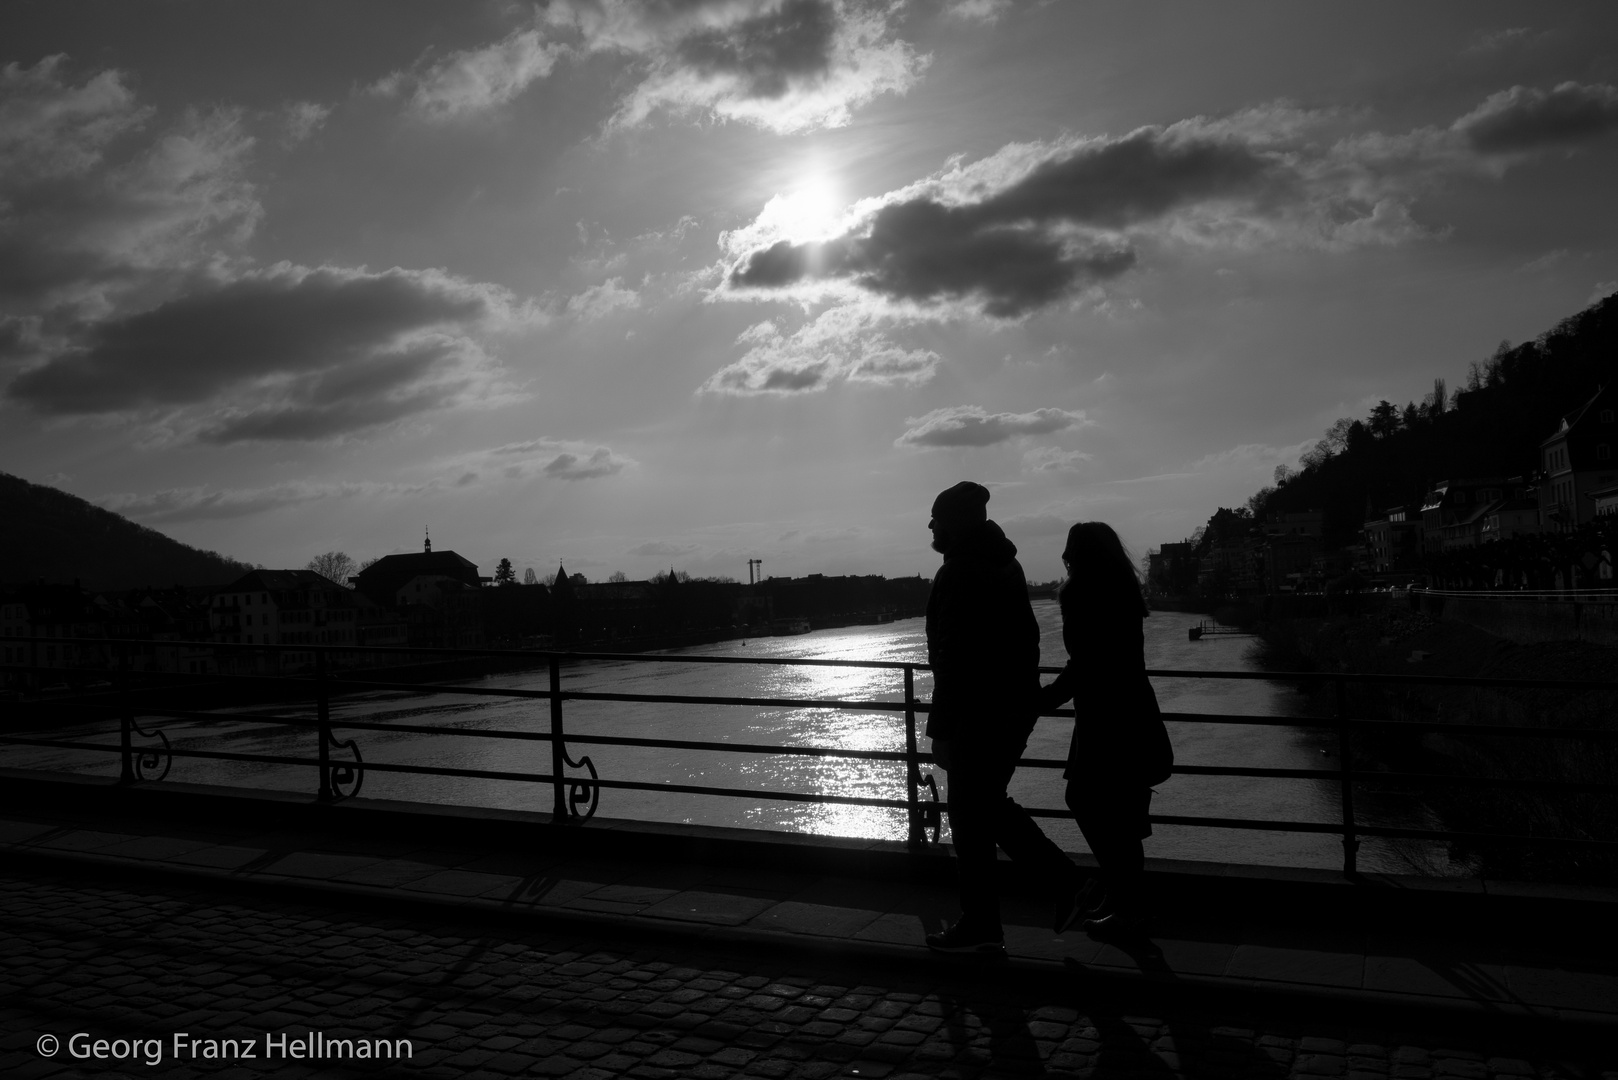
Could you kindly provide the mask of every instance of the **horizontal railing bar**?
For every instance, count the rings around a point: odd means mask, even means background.
[[[838,748],[738,743],[686,740],[657,740],[626,737],[567,734],[568,743],[631,746],[676,749],[691,749],[724,752],[843,758],[865,760],[904,762],[909,759],[904,751],[861,750]],[[931,755],[920,755],[918,759],[923,765],[932,761]]]
[[[1610,793],[1618,794],[1618,782],[1589,782],[1451,774],[1394,772],[1357,773],[1353,781],[1362,787],[1388,781],[1398,784],[1448,786],[1476,785],[1510,789],[1563,791],[1567,792]]]
[[[1601,849],[1618,849],[1618,840],[1602,840],[1588,838],[1495,833],[1455,832],[1440,830],[1407,829],[1394,827],[1369,826],[1361,824],[1356,826],[1357,833],[1396,839],[1416,839],[1443,842],[1463,841],[1476,843],[1497,842],[1543,844]]]
[[[1172,669],[1147,669],[1145,674],[1154,678],[1198,678],[1297,682],[1343,681],[1391,684],[1473,686],[1497,688],[1519,688],[1589,690],[1618,690],[1618,681],[1510,679],[1452,676],[1372,673],[1368,672],[1269,672],[1211,671]],[[1058,668],[1040,668],[1043,673],[1063,670]]]
[[[1618,729],[1466,724],[1424,721],[1382,720],[1350,717],[1340,721],[1333,718],[1239,714],[1206,714],[1165,711],[1160,715],[1167,722],[1336,729],[1342,723],[1354,730],[1443,732],[1459,736],[1489,736],[1580,739],[1600,741],[1618,740]],[[743,705],[755,707],[822,708],[872,712],[901,712],[905,707],[903,702],[858,701],[846,702],[811,699],[744,698],[615,694],[563,691],[562,699],[688,704]],[[185,712],[144,707],[143,714],[186,719],[264,721],[303,725],[306,721],[257,715],[238,717],[217,713]],[[549,691],[405,685],[424,693],[461,690],[479,696],[548,699]],[[1077,710],[1066,708],[1040,714],[1042,718],[1075,719]],[[115,703],[74,701],[79,706],[112,710],[120,707]],[[918,713],[930,712],[929,704],[919,701],[913,706]],[[26,703],[30,705],[51,706],[61,701]],[[337,727],[352,723],[339,721]]]
[[[564,651],[560,650],[438,649],[398,646],[244,644],[210,641],[156,641],[138,639],[0,635],[0,640],[89,645],[129,645],[148,650],[190,648],[268,652],[399,655],[433,657],[443,663],[478,658],[519,658],[535,660],[536,667],[553,656],[563,660],[672,663],[725,663],[755,665],[843,667],[894,670],[932,671],[925,662],[840,660],[821,658],[752,657]],[[1340,680],[1383,683],[1574,689],[1618,689],[1618,681],[1497,679],[1431,675],[1385,674],[1358,672],[1260,672],[1148,669],[1145,674],[1155,677],[1319,682]],[[190,675],[173,673],[183,679],[212,678],[282,678],[278,676],[252,676],[221,672]],[[1057,667],[1040,667],[1041,673],[1054,674],[1064,669]],[[50,668],[55,671],[85,671],[93,669]]]
[[[663,704],[698,704],[736,706],[826,709],[847,711],[888,712],[904,712],[907,706],[904,701],[865,701],[855,700],[693,696],[683,695],[641,695],[606,692],[565,691],[560,695],[564,700],[636,702]],[[918,712],[931,711],[927,703],[917,702],[910,706]]]
[[[520,699],[547,700],[552,696],[550,690],[533,690],[514,688],[495,688],[433,683],[415,683],[373,680],[356,680],[333,674],[327,680],[326,685],[334,691],[348,686],[363,689],[395,689],[420,693],[458,693],[470,696],[490,696]],[[297,679],[296,681],[314,686],[314,679]]]
[[[903,751],[881,751],[831,747],[818,747],[689,740],[652,739],[633,737],[570,734],[565,737],[568,743],[674,749],[686,749],[771,755],[826,757],[903,762],[909,760]],[[504,729],[433,728],[429,726],[372,722],[341,721],[332,723],[333,729],[352,729],[424,734],[437,734],[550,742],[554,736],[548,732],[521,732]]]
[[[742,753],[901,762],[908,760],[904,752],[828,747],[804,747],[783,745],[589,735],[569,735],[569,741],[583,744]],[[1362,787],[1384,782],[1446,786],[1476,785],[1512,789],[1599,793],[1618,792],[1618,784],[1504,777],[1482,777],[1435,773],[1376,772],[1356,774],[1353,782]],[[449,728],[383,722],[349,721],[332,724],[333,728],[416,734],[443,735],[548,742],[554,737],[548,732]],[[1335,770],[1221,766],[1174,765],[1172,775],[1228,777],[1340,780],[1342,775]],[[1018,761],[1018,768],[1066,769],[1067,759],[1025,758]],[[0,735],[0,744],[65,746],[69,744]],[[314,726],[315,720],[258,717],[289,725]],[[919,755],[920,764],[932,764],[932,755]]]
[[[1391,828],[1355,823],[1356,835],[1372,835],[1393,838],[1447,841],[1539,843],[1598,848],[1618,848],[1618,840],[1600,840],[1584,838],[1540,836]],[[1225,828],[1258,831],[1292,832],[1343,835],[1342,825],[1335,823],[1276,821],[1261,819],[1248,819],[1152,814],[1148,819],[1154,826],[1159,824],[1203,828]],[[1071,817],[1071,811],[1045,808],[1028,808],[1031,816],[1058,819]]]
[[[1445,732],[1456,735],[1479,736],[1528,737],[1582,739],[1602,741],[1618,738],[1618,729],[1551,727],[1540,727],[1524,725],[1497,725],[1419,721],[1351,719],[1345,722],[1354,730],[1387,732],[1408,731]]]
[[[1419,596],[1451,597],[1465,599],[1534,600],[1586,603],[1618,603],[1618,589],[1598,590],[1572,590],[1561,592],[1550,590],[1470,590],[1418,589],[1413,591]]]

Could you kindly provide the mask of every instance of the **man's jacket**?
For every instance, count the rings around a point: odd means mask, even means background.
[[[1015,557],[1017,549],[995,522],[989,521],[956,539],[934,579],[928,601],[926,624],[929,660],[934,672],[932,707],[924,733],[933,738],[988,745],[1003,739],[1022,745],[1037,716],[1039,629],[1030,604],[1024,572]]]

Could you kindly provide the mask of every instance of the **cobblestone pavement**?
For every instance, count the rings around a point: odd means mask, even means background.
[[[969,962],[947,968],[942,979],[896,969],[685,946],[652,946],[516,927],[395,916],[203,890],[180,883],[116,883],[10,870],[1,873],[0,1074],[7,1076],[507,1076],[676,1078],[975,1077],[1396,1077],[1596,1077],[1618,1080],[1618,1071],[1537,1049],[1486,1044],[1486,1037],[1440,1039],[1347,1027],[1330,1019],[1288,1026],[1245,1015],[1123,1015],[1067,986],[1014,985]],[[405,1051],[409,1060],[358,1060],[360,1052]],[[47,1034],[58,1040],[54,1056],[42,1056],[38,1044]]]

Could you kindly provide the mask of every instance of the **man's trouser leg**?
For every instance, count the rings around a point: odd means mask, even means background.
[[[1001,928],[996,866],[996,829],[1006,795],[1006,787],[1015,765],[1016,754],[1008,754],[1005,747],[988,748],[959,742],[952,746],[948,782],[949,816],[958,865],[960,894],[964,920],[990,931]]]
[[[1052,894],[1069,894],[1080,885],[1080,874],[1073,862],[1044,832],[1035,819],[1008,794],[1004,794],[995,811],[994,838],[999,847],[1027,873],[1032,872]]]

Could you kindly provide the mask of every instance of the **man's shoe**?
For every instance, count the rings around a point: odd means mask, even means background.
[[[1061,935],[1084,917],[1094,913],[1098,910],[1102,902],[1097,895],[1100,891],[1098,878],[1091,878],[1085,884],[1070,895],[1058,901],[1053,913],[1053,930],[1056,935]]]
[[[925,936],[927,946],[935,951],[953,953],[974,953],[1004,955],[1005,951],[1003,931],[997,928],[991,931],[970,927],[963,918],[943,932]]]

